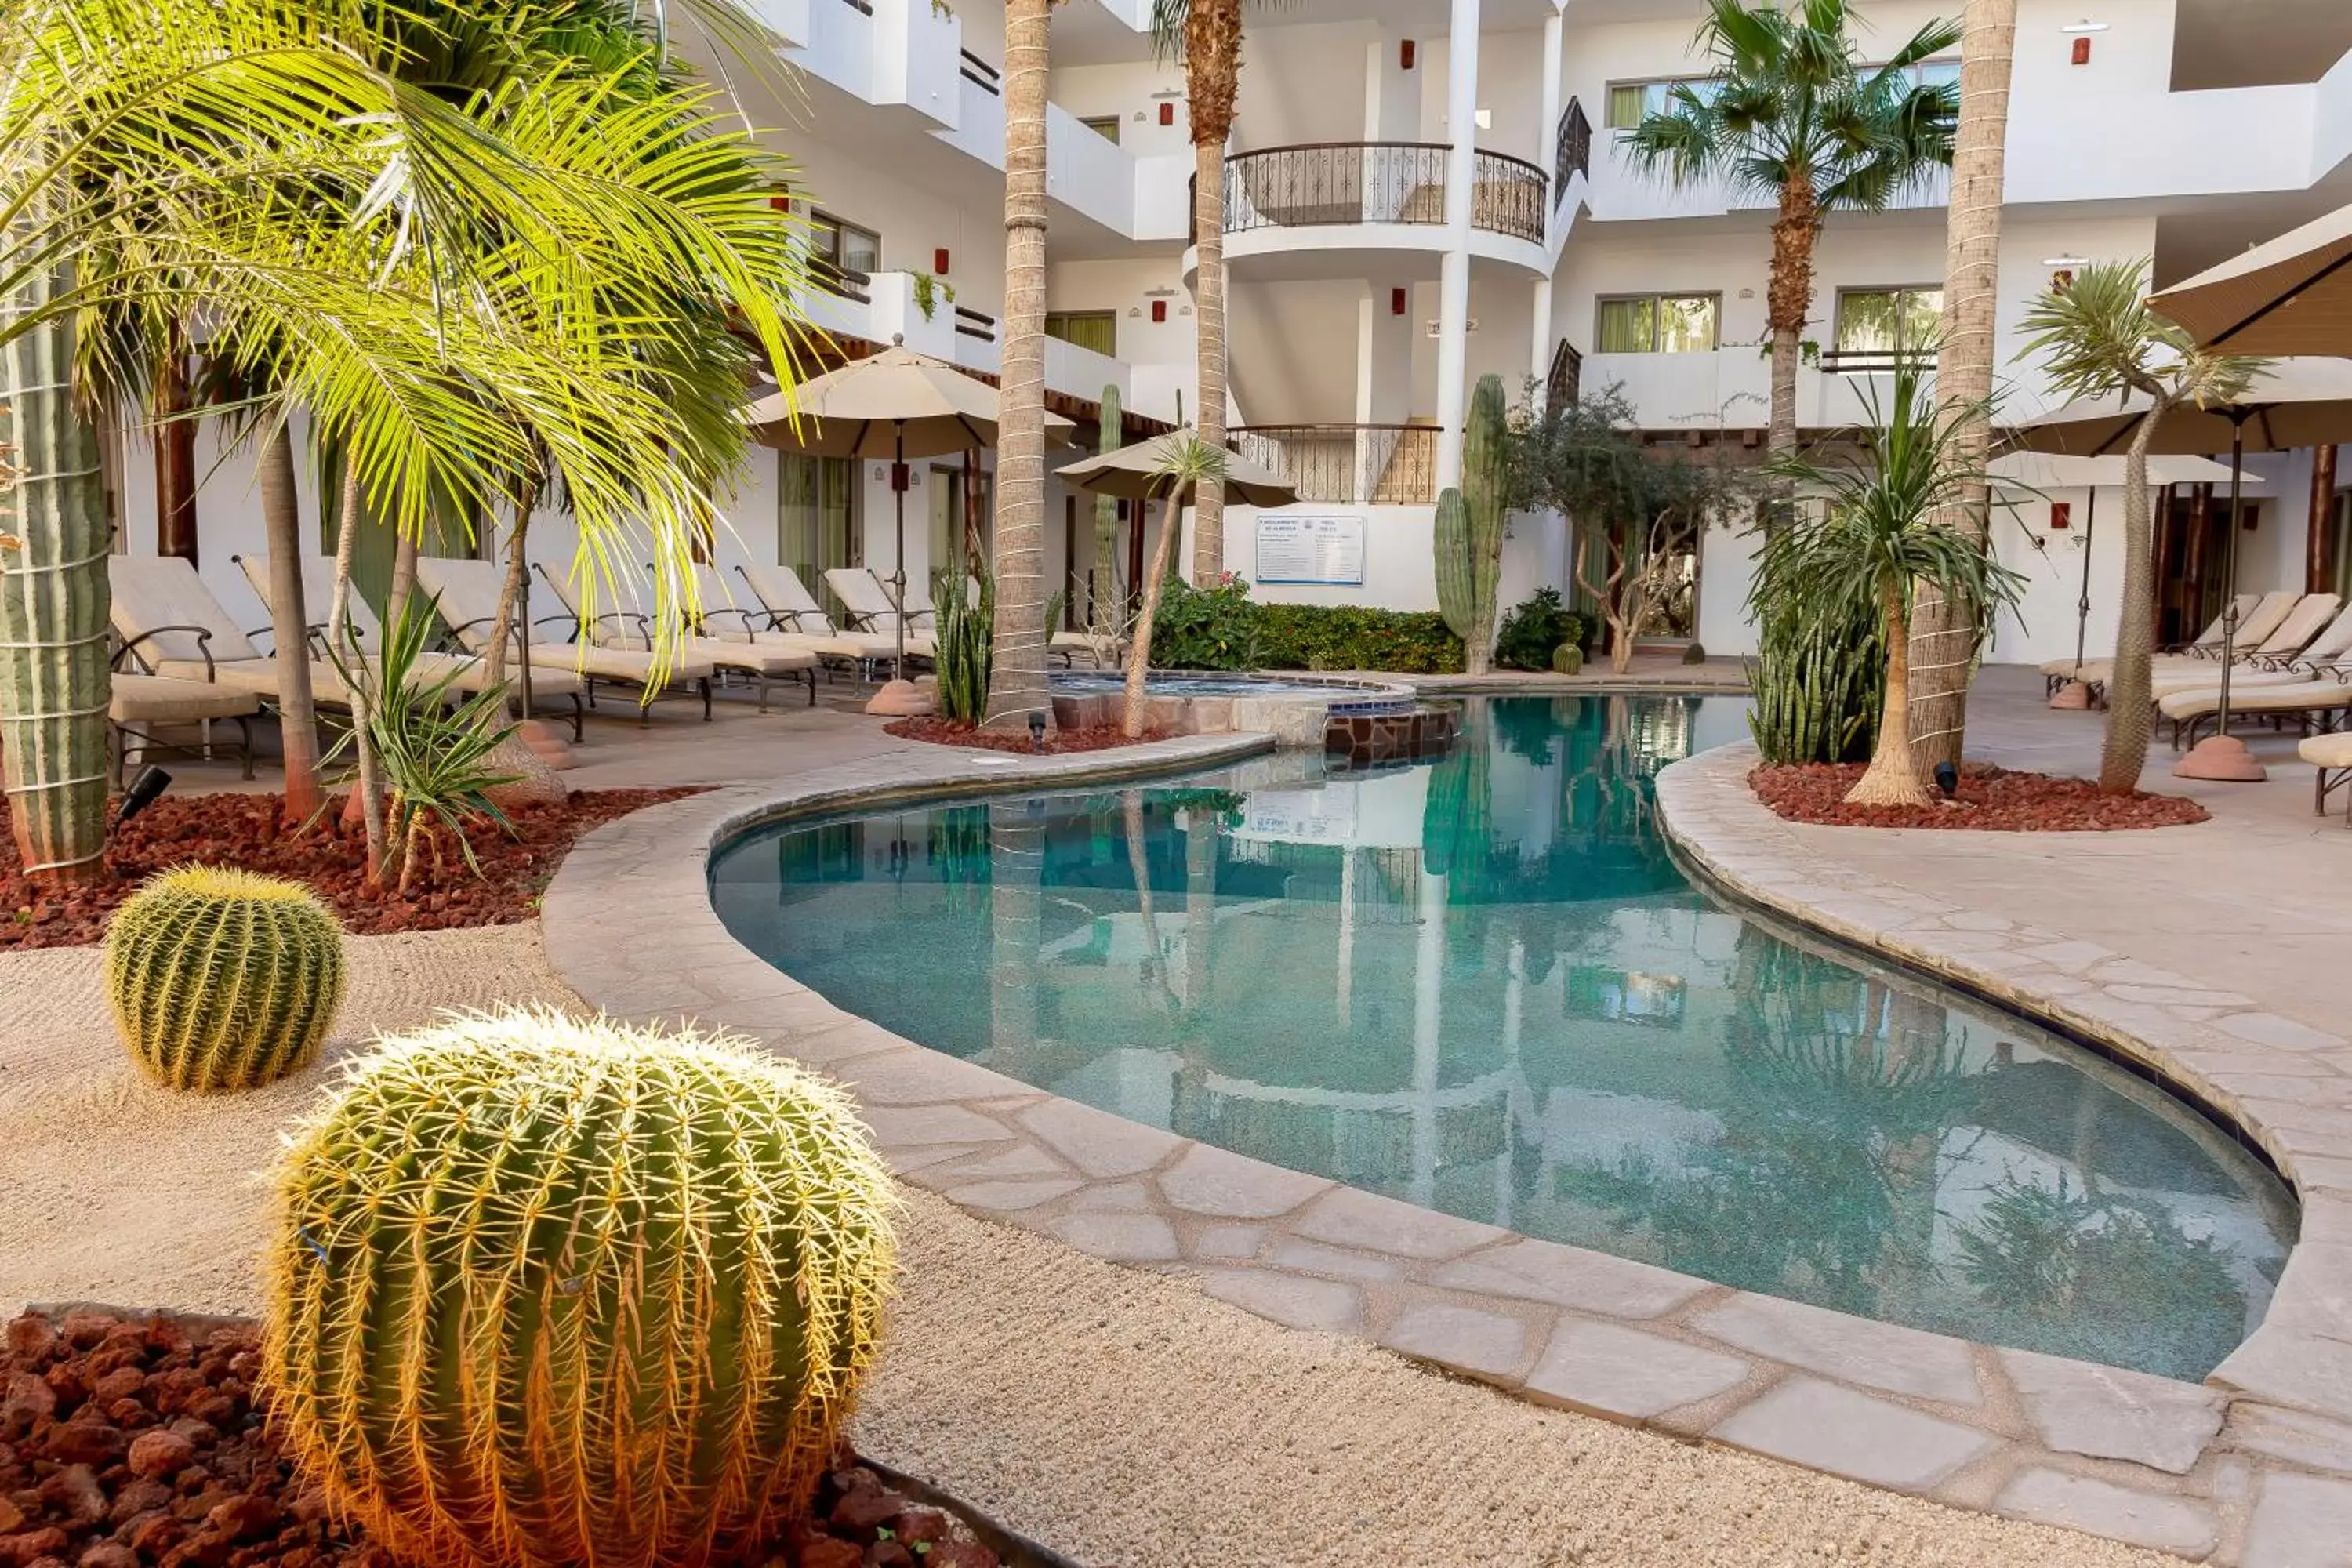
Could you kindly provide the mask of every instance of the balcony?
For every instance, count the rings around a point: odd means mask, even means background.
[[[1383,224],[1442,226],[1446,222],[1446,184],[1451,147],[1441,142],[1307,143],[1234,154],[1225,164],[1224,220],[1227,234],[1316,226]],[[1475,153],[1471,223],[1475,228],[1540,244],[1543,238],[1547,177],[1541,169],[1523,160],[1480,149]]]
[[[1438,428],[1421,425],[1292,425],[1238,426],[1229,432],[1230,442],[1241,456],[1279,474],[1297,490],[1299,501],[1363,505],[1427,505],[1434,503]]]

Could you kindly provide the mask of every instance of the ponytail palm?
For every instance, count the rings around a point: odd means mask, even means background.
[[[1790,613],[1831,622],[1845,618],[1860,605],[1875,605],[1885,633],[1886,687],[1875,747],[1869,766],[1845,799],[1858,805],[1925,805],[1929,800],[1912,759],[1907,720],[1907,629],[1914,595],[1924,586],[1938,591],[1981,634],[2002,605],[2014,602],[2022,581],[1972,539],[1939,524],[1935,514],[1986,478],[1982,458],[1968,437],[1969,422],[1985,417],[1981,408],[1939,408],[1916,361],[1900,361],[1885,406],[1873,406],[1874,427],[1852,433],[1859,452],[1837,458],[1812,452],[1774,465],[1808,500],[1784,525],[1766,530],[1750,598],[1760,617]]]

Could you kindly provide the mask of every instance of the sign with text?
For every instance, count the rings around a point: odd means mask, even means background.
[[[1361,515],[1261,515],[1257,521],[1256,578],[1263,584],[1361,585],[1364,582],[1365,523]]]

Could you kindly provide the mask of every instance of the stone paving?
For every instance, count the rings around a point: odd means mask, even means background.
[[[1747,793],[1738,749],[1680,763],[1660,776],[1661,816],[1688,855],[1744,896],[2036,1014],[2176,1079],[2242,1124],[2305,1193],[2306,1223],[2267,1323],[2204,1386],[1963,1342],[1782,1300],[1434,1213],[1131,1123],[908,1041],[836,1007],[734,942],[711,910],[706,879],[710,848],[755,822],[978,788],[1024,790],[1230,762],[1265,745],[1247,737],[1190,737],[1118,754],[1006,759],[905,746],[648,809],[603,828],[574,849],[546,897],[541,925],[551,962],[584,997],[626,1017],[721,1024],[844,1079],[900,1176],[979,1213],[1117,1262],[1194,1274],[1218,1298],[1297,1328],[1349,1333],[1537,1401],[1775,1457],[1881,1486],[2249,1568],[2352,1563],[2352,1237],[2337,1196],[2352,1181],[2352,1047],[2253,1005],[2100,948],[1885,884],[1807,850]]]

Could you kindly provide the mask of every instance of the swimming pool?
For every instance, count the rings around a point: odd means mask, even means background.
[[[1450,1213],[1773,1294],[1957,1335],[2189,1379],[2201,1377],[2259,1321],[2295,1228],[2294,1202],[2274,1173],[2197,1113],[2115,1065],[1994,1009],[1727,910],[1678,873],[1650,820],[1650,778],[1663,763],[1744,732],[1738,700],[1590,695],[1468,703],[1462,748],[1437,764],[1346,775],[1297,752],[1162,784],[925,807],[762,829],[728,846],[713,862],[713,902],[737,939],[841,1005],[925,1044],[1142,1122]]]

